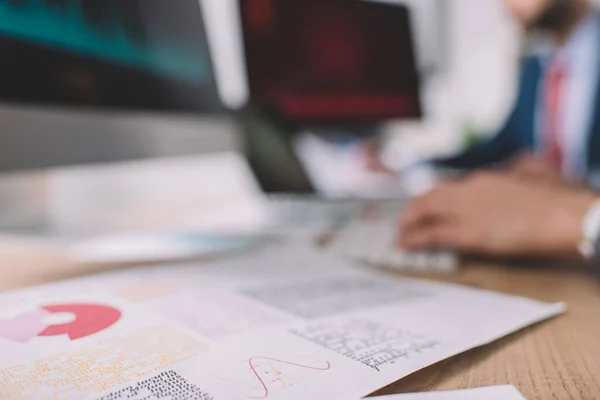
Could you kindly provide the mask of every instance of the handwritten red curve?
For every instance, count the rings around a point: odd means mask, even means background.
[[[326,361],[327,366],[324,368],[315,367],[296,363],[278,359],[269,357],[251,357],[248,361],[251,369],[261,384],[264,391],[264,396],[249,396],[249,398],[266,398],[269,394],[269,390],[265,383],[256,370],[252,361],[260,359],[267,361],[272,361],[299,367],[304,368],[321,371],[329,370],[331,367],[330,362]]]

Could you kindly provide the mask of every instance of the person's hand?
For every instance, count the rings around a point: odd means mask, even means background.
[[[507,167],[507,172],[519,178],[541,180],[549,183],[564,184],[568,184],[559,170],[554,167],[546,160],[532,153],[526,153],[519,156],[510,162]]]
[[[516,179],[510,175],[493,173],[481,173],[460,181],[443,183],[426,195],[413,201],[406,209],[401,224],[399,240],[401,247],[410,250],[429,248],[449,247],[466,253],[499,256],[578,256],[577,246],[582,238],[581,225],[586,212],[599,196],[586,190],[548,184],[542,184]]]

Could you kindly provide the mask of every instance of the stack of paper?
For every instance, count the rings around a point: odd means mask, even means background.
[[[465,287],[398,278],[365,270],[307,249],[282,247],[262,249],[205,265],[172,265],[104,274],[0,295],[0,396],[3,400],[86,399],[233,399],[256,398],[311,399],[352,399],[362,397],[422,368],[563,312],[562,304],[549,304]]]

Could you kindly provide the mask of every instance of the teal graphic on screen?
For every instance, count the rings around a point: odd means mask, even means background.
[[[176,9],[175,4],[185,7],[198,7],[198,1],[174,2],[167,0],[160,2],[153,1],[111,0],[96,1],[84,0],[0,0],[0,35],[33,43],[37,45],[54,48],[130,68],[198,85],[204,84],[211,76],[206,44],[199,30],[185,20],[185,15],[190,14],[190,10]]]

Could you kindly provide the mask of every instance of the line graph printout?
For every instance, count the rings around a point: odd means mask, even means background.
[[[201,382],[203,388],[217,399],[317,399],[323,398],[340,399],[354,398],[357,386],[348,387],[348,378],[357,377],[362,367],[334,353],[324,351],[313,344],[289,334],[284,330],[274,330],[266,335],[248,335],[245,341],[228,339],[212,351],[203,368],[188,371],[189,377],[197,382]],[[358,383],[359,387],[369,383],[368,379]],[[369,387],[362,387],[359,392],[367,392]]]
[[[309,379],[311,375],[332,369],[329,361],[321,360],[314,361],[300,357],[279,358],[260,355],[252,356],[242,361],[238,370],[234,369],[229,373],[217,378],[224,383],[230,386],[232,393],[237,392],[237,394],[251,398],[266,398],[273,394],[294,386],[303,384],[303,380]]]

